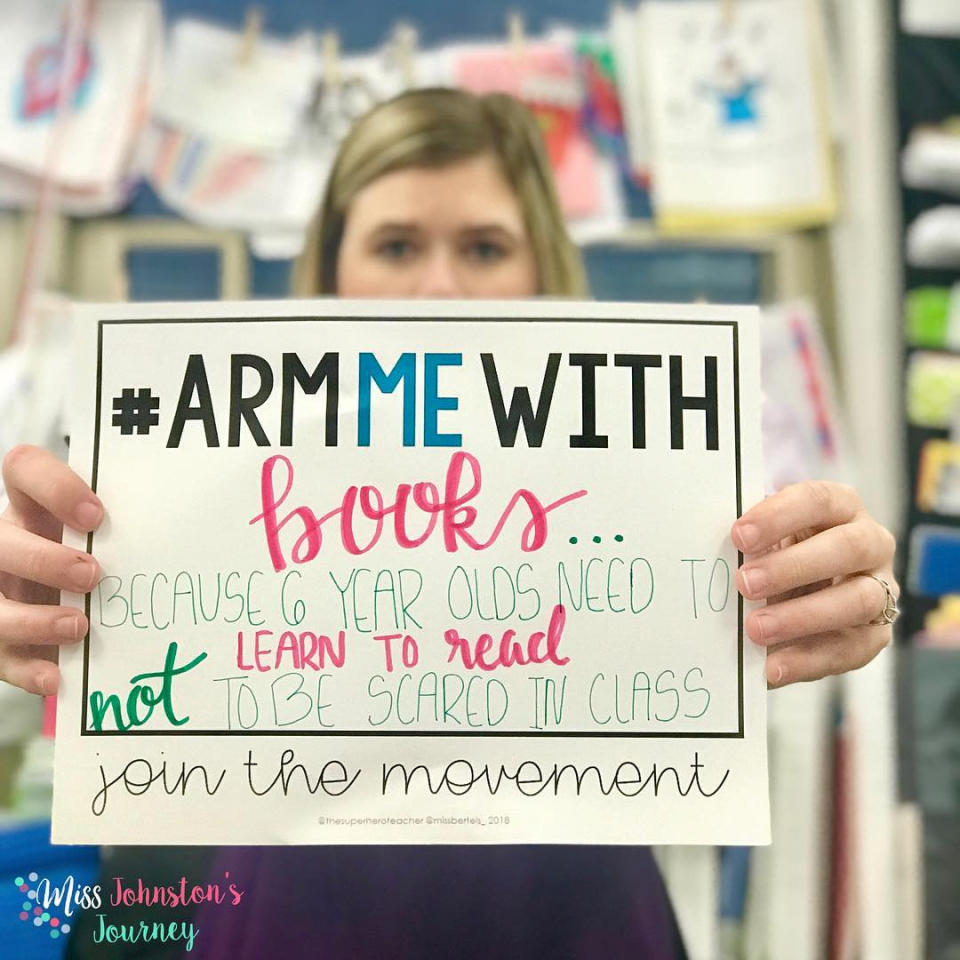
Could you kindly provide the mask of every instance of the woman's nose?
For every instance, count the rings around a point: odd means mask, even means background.
[[[422,262],[422,269],[418,279],[416,294],[421,297],[448,298],[464,296],[458,281],[453,254],[440,246],[431,250]]]

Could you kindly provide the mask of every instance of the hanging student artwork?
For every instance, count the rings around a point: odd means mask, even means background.
[[[8,202],[25,205],[35,192],[32,178],[50,177],[69,191],[69,199],[78,203],[85,199],[94,208],[117,192],[121,181],[130,176],[133,147],[144,121],[144,104],[150,99],[162,47],[162,10],[157,0],[107,0],[87,5],[72,30],[69,9],[77,8],[54,0],[37,0],[29,4],[0,4],[0,32],[5,48],[0,68],[0,190]]]
[[[763,654],[743,633],[747,604],[733,584],[740,557],[728,534],[734,519],[762,496],[758,324],[756,308],[651,306],[548,302],[391,302],[323,301],[86,307],[79,318],[69,461],[106,503],[106,521],[88,538],[67,532],[68,541],[98,557],[103,578],[87,597],[65,597],[88,614],[91,632],[80,646],[62,649],[52,836],[57,843],[766,843],[769,837]]]
[[[658,223],[666,229],[797,227],[826,222],[834,216],[835,202],[826,107],[826,62],[819,9],[809,0],[739,0],[734,5],[705,0],[676,3],[671,0],[651,0],[640,7],[640,38],[648,97],[655,207]]]
[[[573,219],[597,215],[602,203],[597,166],[597,154],[581,122],[583,95],[574,48],[570,42],[523,42],[521,50],[492,44],[448,48],[453,82],[458,86],[475,93],[504,92],[523,100],[538,119],[564,213]]]

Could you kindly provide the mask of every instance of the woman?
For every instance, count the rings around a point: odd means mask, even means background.
[[[227,869],[248,888],[244,906],[228,916],[211,910],[197,918],[201,933],[192,956],[248,958],[267,956],[379,957],[639,957],[668,960],[682,954],[673,918],[649,851],[640,848],[554,847],[266,848],[221,850],[215,874]],[[354,297],[517,297],[583,294],[583,266],[567,235],[535,121],[525,108],[507,97],[432,90],[408,93],[375,109],[356,125],[342,146],[327,188],[316,252],[321,292]],[[891,571],[894,538],[866,513],[853,489],[829,482],[790,486],[749,509],[730,530],[734,543],[749,557],[736,576],[745,597],[768,601],[745,624],[752,639],[769,647],[767,675],[771,687],[849,670],[867,663],[890,640],[889,614],[896,587]],[[53,693],[58,682],[54,645],[81,640],[88,627],[81,612],[56,606],[54,588],[89,591],[100,573],[94,559],[55,542],[62,523],[86,532],[100,524],[105,508],[80,478],[42,449],[20,447],[6,457],[3,472],[11,503],[0,519],[0,677],[37,693]]]

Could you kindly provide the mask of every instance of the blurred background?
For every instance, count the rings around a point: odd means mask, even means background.
[[[774,845],[759,850],[670,848],[658,852],[692,959],[960,958],[960,348],[960,1],[952,0],[648,0],[609,7],[587,0],[457,3],[440,0],[262,0],[256,8],[225,0],[0,0],[0,454],[17,442],[58,444],[71,302],[279,297],[316,294],[312,223],[338,142],[356,115],[409,87],[443,85],[513,93],[537,111],[573,236],[584,249],[593,297],[634,301],[761,303],[767,424],[785,438],[784,455],[769,465],[771,485],[817,476],[853,482],[873,514],[898,535],[902,608],[896,647],[856,674],[770,695],[770,739]],[[28,870],[93,877],[109,851],[48,846],[52,741],[42,735],[41,704],[3,685],[0,696],[0,957],[61,956],[71,931],[24,939],[17,880]],[[182,873],[182,861],[139,851],[140,874]]]

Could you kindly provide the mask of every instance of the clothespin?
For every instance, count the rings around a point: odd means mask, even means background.
[[[238,56],[238,62],[242,64],[249,64],[253,61],[256,49],[262,33],[263,21],[263,15],[260,8],[253,6],[247,8],[245,19],[244,31]]]
[[[526,40],[524,20],[522,14],[518,11],[514,10],[507,13],[507,26],[508,44],[516,60],[522,60],[525,52]]]
[[[332,90],[340,89],[342,78],[340,51],[340,39],[337,31],[333,29],[327,31],[322,35],[321,44],[324,69],[324,82],[326,87]]]
[[[415,84],[416,73],[415,64],[418,36],[416,29],[410,24],[400,21],[396,26],[394,32],[394,42],[398,66],[405,87],[412,88]]]

